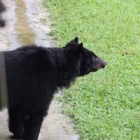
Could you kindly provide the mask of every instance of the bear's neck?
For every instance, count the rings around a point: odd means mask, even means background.
[[[79,74],[78,67],[78,61],[74,55],[73,54],[69,54],[72,56],[68,56],[63,48],[58,48],[60,49],[56,49],[54,53],[55,65],[56,73],[56,77],[55,77],[57,82],[57,86],[61,88],[65,87],[69,87],[71,82],[73,82],[78,75]],[[71,51],[70,53],[72,53]]]

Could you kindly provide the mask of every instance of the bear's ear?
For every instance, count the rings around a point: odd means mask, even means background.
[[[74,42],[78,43],[78,37],[75,37]]]
[[[80,43],[78,46],[78,51],[81,52],[83,48],[83,43]]]
[[[79,54],[82,54],[83,47],[83,43],[81,43],[77,46],[76,51],[76,55],[79,59],[79,56],[82,56]]]
[[[83,43],[80,43],[78,46],[78,47],[83,48]]]

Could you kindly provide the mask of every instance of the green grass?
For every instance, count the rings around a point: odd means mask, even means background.
[[[77,35],[86,47],[94,52],[99,56],[103,58],[108,62],[108,66],[104,69],[81,78],[78,78],[69,90],[64,90],[65,94],[61,100],[65,103],[64,113],[68,114],[75,124],[75,130],[80,134],[81,140],[140,140],[140,1],[138,0],[68,0],[44,0],[44,3],[50,11],[50,16],[52,23],[52,30],[51,35],[58,40],[58,45],[62,46]]]

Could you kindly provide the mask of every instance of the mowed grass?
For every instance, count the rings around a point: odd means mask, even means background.
[[[81,42],[83,42],[85,47],[91,50],[108,62],[108,64],[106,68],[99,71],[77,79],[70,89],[63,91],[65,92],[61,100],[64,102],[64,113],[68,114],[74,123],[76,132],[80,133],[81,140],[140,140],[140,1],[138,0],[68,0],[44,0],[44,4],[49,8],[52,25],[52,36],[57,39],[59,46],[63,46],[70,40],[77,36],[79,37]]]

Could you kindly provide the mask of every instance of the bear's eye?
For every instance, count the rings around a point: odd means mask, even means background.
[[[88,61],[88,65],[91,65],[93,63],[93,59],[89,59]]]
[[[93,53],[92,57],[95,58],[97,58],[97,56]]]

